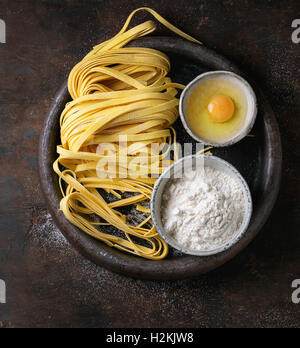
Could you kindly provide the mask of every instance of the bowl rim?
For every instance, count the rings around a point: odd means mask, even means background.
[[[157,181],[154,188],[151,198],[150,205],[152,221],[156,228],[158,234],[161,236],[164,241],[175,249],[185,254],[202,257],[215,255],[223,252],[229,249],[239,241],[246,232],[249,226],[252,217],[253,209],[253,202],[250,189],[246,181],[239,171],[230,163],[216,156],[201,154],[196,154],[183,157],[167,168]],[[156,207],[156,202],[158,198],[158,191],[163,182],[168,179],[165,177],[175,168],[185,161],[197,159],[198,158],[202,158],[209,161],[214,161],[221,164],[229,169],[233,173],[234,177],[238,179],[245,195],[245,201],[247,205],[245,211],[245,215],[241,226],[229,240],[219,247],[211,250],[202,250],[198,251],[186,248],[173,241],[166,232],[161,229],[158,222],[157,212],[158,208],[161,212],[161,205]]]
[[[233,145],[240,141],[248,135],[251,131],[255,123],[258,113],[257,98],[256,94],[254,90],[247,80],[241,76],[231,71],[221,70],[216,70],[203,73],[199,75],[186,86],[182,93],[180,97],[179,106],[179,110],[180,118],[185,129],[190,136],[195,140],[201,143],[209,146],[220,147],[224,147]],[[187,119],[187,117],[184,112],[184,101],[188,92],[198,84],[202,80],[207,77],[212,77],[215,75],[219,75],[221,74],[228,75],[240,81],[244,85],[253,101],[253,111],[251,115],[250,119],[246,126],[242,131],[238,133],[228,140],[222,143],[217,143],[209,141],[201,137],[195,133],[193,131],[189,125]]]

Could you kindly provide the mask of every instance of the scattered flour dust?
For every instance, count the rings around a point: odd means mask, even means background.
[[[68,246],[70,246],[68,242],[60,231],[56,226],[53,221],[51,215],[47,211],[43,211],[38,214],[38,220],[33,226],[31,233],[31,237],[34,243],[39,245],[41,248],[46,249],[55,247],[57,249],[61,249],[66,250]]]
[[[243,190],[241,184],[227,174],[219,171],[210,167],[206,167],[192,171],[180,179],[171,179],[167,185],[163,194],[162,201],[162,220],[164,227],[166,233],[175,239],[178,244],[188,249],[198,251],[205,251],[215,249],[223,245],[231,239],[242,224],[245,212],[245,203]]]

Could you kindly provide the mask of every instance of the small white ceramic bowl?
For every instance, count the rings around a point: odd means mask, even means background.
[[[181,159],[171,166],[161,175],[154,188],[151,200],[151,213],[153,222],[159,234],[169,245],[185,254],[200,256],[208,256],[220,253],[228,249],[236,243],[237,243],[247,230],[251,219],[253,208],[251,194],[250,190],[245,180],[239,172],[229,163],[215,156],[197,155],[192,155]],[[162,197],[167,183],[174,175],[182,172],[182,168],[186,168],[188,170],[191,168],[195,168],[196,164],[199,165],[209,166],[215,169],[223,172],[235,178],[240,183],[244,193],[245,205],[245,213],[243,221],[240,228],[236,232],[232,238],[223,245],[216,249],[211,250],[197,251],[188,249],[179,245],[177,241],[165,232],[162,222],[161,215]]]
[[[248,135],[252,129],[254,125],[257,115],[257,99],[254,91],[248,82],[240,76],[232,72],[226,71],[212,71],[200,75],[190,83],[187,86],[184,90],[181,95],[179,109],[181,120],[186,130],[192,138],[193,137],[196,141],[204,144],[216,147],[223,147],[232,145],[238,142]],[[248,106],[248,110],[244,124],[240,131],[231,138],[223,142],[217,143],[211,142],[206,139],[202,138],[198,135],[194,133],[190,126],[188,121],[187,114],[188,102],[191,95],[195,88],[199,86],[202,82],[214,78],[220,78],[225,79],[232,82],[238,86],[243,92],[246,98]]]

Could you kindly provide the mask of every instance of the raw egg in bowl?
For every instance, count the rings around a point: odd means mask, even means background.
[[[226,71],[215,71],[201,74],[187,86],[181,95],[180,104],[180,116],[184,126],[188,133],[196,140],[202,143],[218,147],[233,145],[249,134],[255,122],[257,114],[257,100],[254,91],[248,82],[240,76],[234,73]]]

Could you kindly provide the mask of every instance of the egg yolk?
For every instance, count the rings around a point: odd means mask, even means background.
[[[211,117],[215,122],[219,122],[222,123],[227,121],[231,119],[234,113],[235,109],[234,103],[230,97],[223,95],[216,95],[211,98],[211,99],[208,105],[208,110]]]

